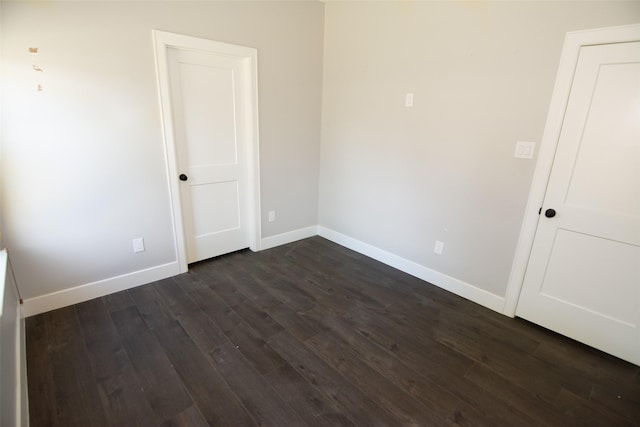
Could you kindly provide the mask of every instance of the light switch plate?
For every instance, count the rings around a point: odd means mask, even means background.
[[[412,93],[406,93],[405,98],[405,107],[413,107],[414,94]]]
[[[521,141],[517,141],[515,150],[514,157],[519,158],[528,159],[532,159],[535,148],[536,142]]]

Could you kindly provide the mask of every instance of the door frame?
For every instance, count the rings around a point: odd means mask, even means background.
[[[524,280],[540,216],[539,210],[543,203],[556,151],[576,67],[581,47],[585,46],[636,41],[640,40],[640,24],[629,25],[570,32],[566,34],[548,114],[535,169],[514,259],[507,287],[503,312],[507,316],[514,317]]]
[[[246,97],[245,101],[246,111],[245,131],[247,138],[245,149],[246,153],[247,207],[247,229],[250,250],[255,251],[261,250],[259,142],[257,83],[257,49],[230,44],[157,30],[152,30],[154,45],[157,80],[159,95],[167,177],[169,190],[171,213],[176,253],[180,272],[188,271],[182,208],[179,183],[177,178],[179,173],[170,94],[168,59],[167,50],[173,48],[210,53],[241,60],[243,64],[245,73]]]

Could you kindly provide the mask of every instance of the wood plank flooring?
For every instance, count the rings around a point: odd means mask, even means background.
[[[405,425],[416,426],[462,425],[485,426],[640,426],[640,368],[518,319],[507,318],[319,237],[315,237],[258,253],[242,251],[192,265],[186,274],[29,318],[26,322],[30,426],[385,426]]]

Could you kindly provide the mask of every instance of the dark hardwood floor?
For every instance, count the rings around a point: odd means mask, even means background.
[[[242,251],[190,266],[190,273],[26,319],[30,426],[355,426],[433,425],[554,426],[640,426],[640,368],[518,319],[508,318],[318,237],[257,253]]]

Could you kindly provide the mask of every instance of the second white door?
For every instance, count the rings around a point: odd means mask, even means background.
[[[517,310],[517,315],[636,364],[640,364],[640,42],[582,46],[580,51],[546,194]]]
[[[187,257],[187,262],[191,263],[241,249],[249,246],[247,171],[246,149],[247,139],[245,131],[247,89],[243,60],[212,53],[173,48],[169,48],[167,53],[170,90],[178,176],[172,178],[180,181],[180,196]]]

